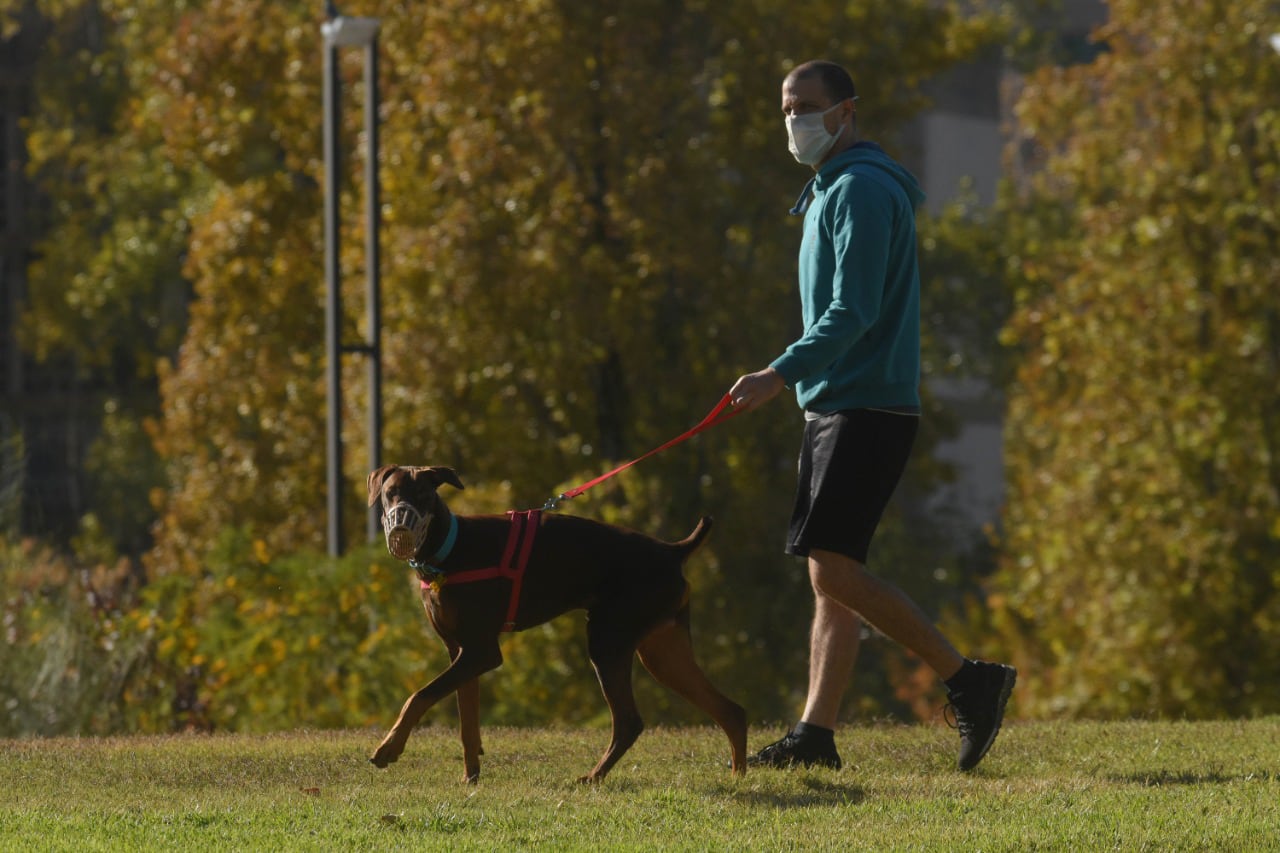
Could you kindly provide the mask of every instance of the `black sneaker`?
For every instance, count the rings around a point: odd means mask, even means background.
[[[806,767],[821,766],[839,770],[843,765],[833,742],[823,742],[811,737],[804,737],[790,730],[783,738],[766,746],[747,759],[748,766],[759,767],[789,768],[798,765]]]
[[[954,728],[958,729],[961,740],[958,767],[961,771],[971,770],[980,762],[992,745],[1000,729],[1007,703],[1016,681],[1016,671],[1013,667],[996,663],[974,662],[978,669],[973,685],[962,691],[949,691],[948,696],[955,721]]]

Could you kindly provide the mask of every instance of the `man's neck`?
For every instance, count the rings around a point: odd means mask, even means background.
[[[827,154],[821,161],[813,166],[813,171],[817,172],[827,163],[834,159],[841,154],[855,146],[859,141],[856,133],[849,132],[846,140],[844,131],[842,131],[841,137]]]

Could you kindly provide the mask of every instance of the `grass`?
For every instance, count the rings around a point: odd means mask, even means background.
[[[660,728],[648,730],[601,786],[587,787],[573,781],[593,765],[608,736],[602,729],[486,729],[481,782],[475,786],[462,785],[460,749],[453,731],[434,726],[417,732],[400,762],[381,772],[366,762],[380,731],[304,732],[257,736],[230,735],[0,741],[0,850],[432,850],[436,849],[675,850],[867,849],[872,850],[1275,850],[1280,843],[1280,716],[1248,722],[1009,723],[984,765],[970,775],[954,771],[955,734],[942,726],[856,726],[838,732],[844,770],[754,771],[737,780],[724,768],[728,745],[713,728]],[[755,749],[777,733],[757,728],[749,740]]]

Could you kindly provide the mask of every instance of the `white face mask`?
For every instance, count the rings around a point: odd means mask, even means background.
[[[843,100],[824,111],[797,115],[787,115],[785,119],[789,142],[789,150],[800,164],[814,165],[823,159],[839,137],[842,127],[834,133],[830,133],[826,130],[824,119],[826,114],[842,106]]]

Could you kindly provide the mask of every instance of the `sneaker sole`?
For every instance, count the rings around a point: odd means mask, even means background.
[[[746,759],[746,767],[768,767],[774,770],[793,770],[797,767],[804,767],[806,771],[813,767],[827,767],[838,771],[844,764],[838,755],[830,758],[780,758],[762,757],[758,752]]]
[[[1006,707],[1011,695],[1012,690],[1016,683],[1017,671],[1012,667],[1006,666],[1002,685],[997,706],[995,723],[990,736],[972,763],[967,767],[959,768],[966,772],[975,768],[985,756],[993,744],[1001,728]]]
[[[757,769],[784,771],[822,769],[828,769],[834,771],[839,771],[843,768],[839,765],[830,764],[821,762],[813,762],[807,763],[798,761],[786,764],[765,763],[763,764],[749,764],[748,767],[754,770]]]
[[[837,758],[834,762],[825,760],[816,760],[808,761],[797,759],[785,761],[775,761],[767,759],[756,759],[754,755],[747,759],[747,766],[753,768],[765,768],[783,770],[789,770],[799,768],[808,769],[817,768],[826,768],[839,771],[842,767],[842,762]]]

